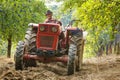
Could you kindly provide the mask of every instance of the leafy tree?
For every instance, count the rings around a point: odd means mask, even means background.
[[[7,58],[8,57],[10,57],[11,53],[11,51],[12,41],[16,42],[17,41],[22,38],[23,38],[23,36],[27,27],[28,23],[33,22],[39,23],[39,22],[43,21],[44,17],[43,17],[46,10],[46,8],[43,2],[42,1],[32,0],[0,0],[0,37],[1,35],[2,39],[7,40],[8,44]]]
[[[100,46],[102,44],[98,44],[102,41],[105,44],[106,43],[110,40],[113,40],[115,32],[115,27],[120,21],[120,0],[65,0],[63,3],[63,9],[62,7],[63,12],[69,11],[72,10],[73,12],[73,17],[76,19],[78,19],[82,21],[79,23],[84,29],[88,30],[89,34],[89,36],[92,36],[90,39],[89,37],[88,43],[89,41],[92,46],[93,44],[93,48],[96,49],[98,49]],[[89,40],[91,40],[92,37],[94,39],[91,41]],[[57,0],[59,1],[61,0]],[[91,35],[95,35],[93,36]],[[97,46],[98,48],[96,48]]]
[[[53,17],[56,19],[60,20],[62,22],[62,26],[67,26],[68,24],[71,20],[72,12],[69,12],[64,14],[60,9],[62,5],[61,6],[62,2],[58,2],[55,0],[45,0],[46,4],[48,8],[48,9],[52,10],[53,14]],[[60,0],[60,1],[61,1],[62,0]]]
[[[7,44],[6,42],[1,39],[0,40],[0,55],[5,55],[7,50],[6,48]]]
[[[119,13],[120,15],[120,0],[113,0],[115,1],[111,0],[67,0],[64,2],[64,6],[65,5],[63,10],[65,11],[67,8],[67,10],[72,9],[74,9],[74,16],[79,19],[81,20],[81,24],[85,25],[87,28],[91,28],[96,27],[100,29],[100,31],[102,26],[102,30],[104,26],[104,28],[108,27],[108,25],[112,26],[112,27],[116,26],[119,22],[120,20],[119,15],[120,17]]]

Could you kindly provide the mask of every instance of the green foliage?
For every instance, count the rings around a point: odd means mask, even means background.
[[[4,41],[0,39],[0,55],[5,55],[7,53],[7,49],[6,46],[7,48],[7,43]]]
[[[43,4],[45,3],[40,0],[39,1],[37,0],[0,0],[0,35],[3,40],[8,41],[8,45],[7,49],[8,47],[7,57],[10,57],[12,44],[13,40],[14,42],[18,42],[20,39],[21,41],[25,33],[28,23],[35,22],[33,23],[38,23],[43,21],[45,17],[44,18],[44,14],[46,11],[46,6]]]
[[[70,9],[75,11],[74,12],[73,16],[77,18],[75,19],[79,19],[81,20],[81,24],[84,25],[85,28],[88,29],[93,28],[97,28],[98,31],[100,31],[107,28],[108,25],[111,25],[112,29],[113,28],[119,23],[120,19],[120,7],[119,3],[120,5],[120,0],[113,0],[115,1],[111,0],[110,1],[108,0],[102,0],[104,1],[98,0],[66,0],[64,3],[64,8],[63,10],[65,11]]]
[[[42,1],[30,0],[0,0],[1,4],[0,2],[0,34],[4,40],[8,39],[9,35],[12,35],[12,39],[15,41],[17,41],[21,39],[22,37],[23,39],[23,34],[24,34],[27,27],[28,23],[33,22],[38,23],[43,21],[45,17],[44,18],[44,14],[46,10],[46,8],[43,2]]]
[[[73,19],[77,19],[81,21],[79,24],[81,25],[83,29],[87,30],[89,34],[88,33],[87,42],[88,48],[87,48],[90,53],[91,53],[95,52],[94,53],[99,49],[101,45],[105,45],[110,41],[114,39],[114,36],[116,32],[115,30],[115,26],[120,22],[120,0],[65,0],[63,4],[62,11],[63,9],[63,12],[73,11]]]

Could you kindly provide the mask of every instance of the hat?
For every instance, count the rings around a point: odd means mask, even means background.
[[[52,13],[52,11],[48,10],[47,11],[45,15],[53,14]]]

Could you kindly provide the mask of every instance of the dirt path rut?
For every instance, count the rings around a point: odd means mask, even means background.
[[[97,58],[93,58],[84,60],[83,67],[82,65],[82,70],[70,76],[67,76],[67,71],[66,67],[67,68],[64,64],[60,63],[50,63],[48,64],[38,63],[38,66],[36,67],[30,67],[27,69],[23,71],[15,71],[14,66],[14,61],[12,59],[8,59],[4,57],[0,57],[0,80],[120,80],[120,56],[111,55],[109,56],[101,57]]]

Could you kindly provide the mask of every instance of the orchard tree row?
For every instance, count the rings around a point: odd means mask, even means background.
[[[10,57],[11,55],[11,50],[12,42],[16,42],[22,39],[25,33],[28,23],[33,22],[34,22],[38,23],[43,21],[45,17],[44,18],[44,14],[46,11],[46,7],[44,3],[40,0],[0,0],[0,39],[4,40],[4,41],[8,42],[7,53],[7,57]]]
[[[114,42],[114,39],[116,34],[120,29],[120,0],[55,0],[61,2],[61,1],[63,2],[61,10],[66,13],[67,12],[72,12],[72,18],[75,19],[79,20],[81,21],[77,24],[82,28],[88,31],[87,43],[89,44],[88,48],[86,49],[90,49],[91,53],[98,53],[98,52],[101,48],[105,49],[106,45],[108,45],[112,42]],[[104,48],[103,47],[101,46],[104,46]],[[89,53],[89,50],[88,51]]]

